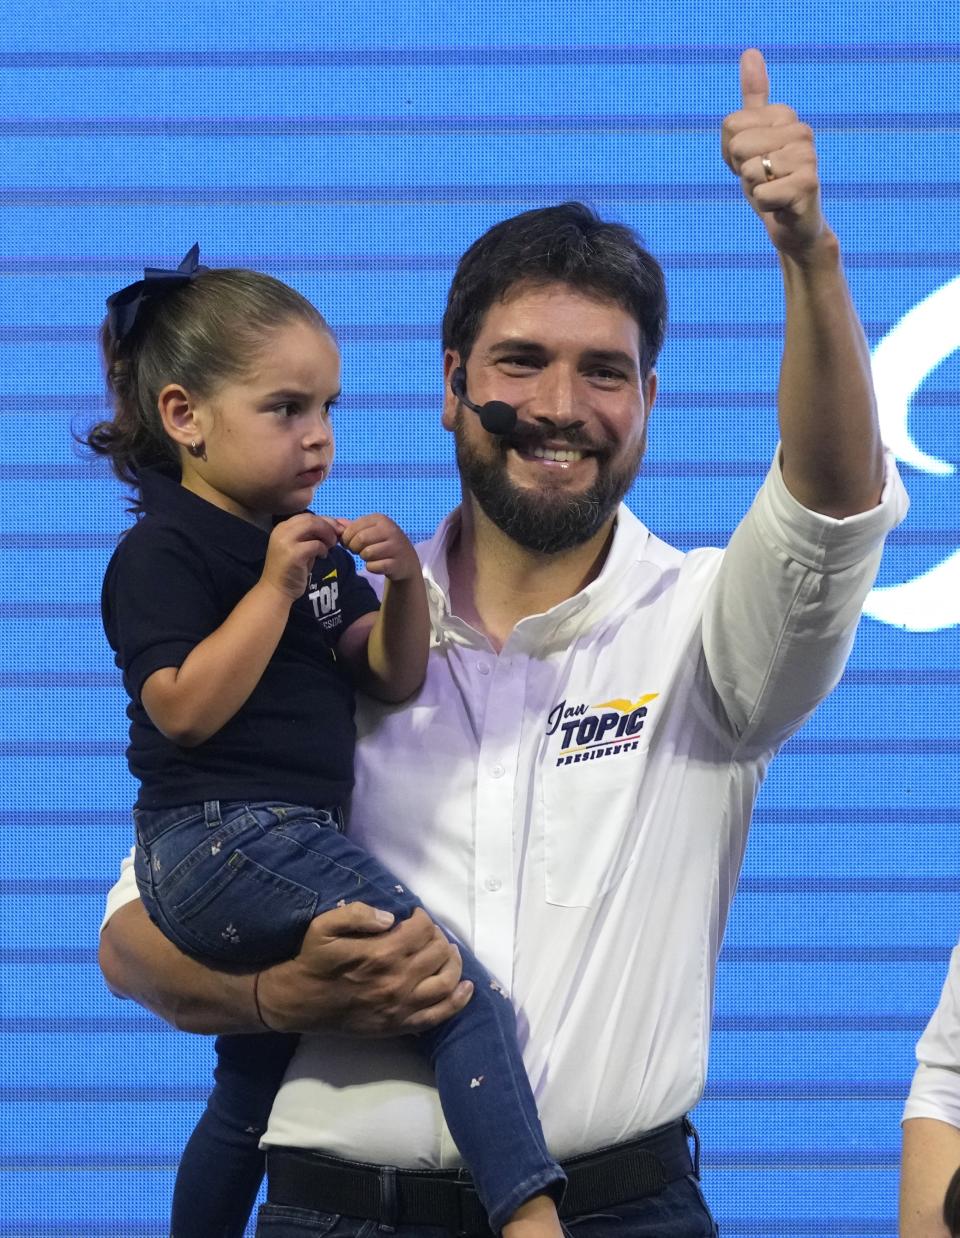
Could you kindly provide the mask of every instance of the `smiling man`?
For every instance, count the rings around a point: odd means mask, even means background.
[[[695,1238],[715,1233],[689,1149],[687,1113],[703,1093],[716,959],[743,855],[751,808],[771,757],[839,680],[887,531],[903,516],[907,500],[879,441],[866,345],[843,276],[836,239],[822,216],[813,136],[789,108],[769,104],[763,57],[751,50],[741,60],[743,107],[724,122],[723,154],[779,255],[788,310],[778,403],[781,444],[767,480],[727,548],[682,554],[655,538],[621,502],[643,456],[666,314],[661,270],[630,233],[576,204],[529,212],[491,228],[461,260],[444,319],[445,427],[455,435],[464,501],[420,551],[432,611],[433,643],[425,686],[408,706],[361,705],[351,832],[420,892],[433,913],[473,947],[516,1005],[525,1061],[553,1152],[564,1160],[570,1180],[561,1211],[580,1238]],[[265,1023],[305,1035],[277,1097],[267,1132],[269,1196],[257,1232],[271,1238],[373,1234],[380,1225],[405,1238],[486,1232],[444,1124],[431,1074],[401,1034],[431,1024],[468,999],[448,950],[421,917],[387,930],[359,904],[317,918],[298,957],[251,978],[217,975],[178,955],[152,928],[122,880],[112,896],[101,955],[110,985],[190,1030],[256,1032]],[[517,410],[514,427],[491,435],[470,407],[495,401]]]

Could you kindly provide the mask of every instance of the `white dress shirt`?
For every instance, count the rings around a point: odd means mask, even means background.
[[[960,1128],[960,944],[952,951],[949,969],[937,1007],[916,1047],[917,1066],[902,1119],[932,1118]]]
[[[877,508],[841,521],[809,512],[792,498],[775,466],[727,548],[680,553],[654,536],[623,506],[601,575],[572,599],[518,623],[498,657],[484,637],[449,612],[446,551],[457,513],[420,549],[435,628],[426,682],[413,701],[395,708],[365,700],[358,711],[359,738],[350,834],[392,868],[440,921],[468,944],[513,997],[526,1064],[552,1152],[561,1158],[628,1139],[680,1116],[698,1101],[704,1086],[715,965],[744,850],[751,809],[771,756],[838,681],[879,562],[883,537],[906,513],[907,498],[889,457],[883,497]],[[275,1103],[265,1142],[406,1167],[446,1167],[461,1163],[442,1116],[430,1070],[410,1038],[370,1041],[320,1035],[304,1037]]]

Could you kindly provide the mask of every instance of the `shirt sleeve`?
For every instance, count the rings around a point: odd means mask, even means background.
[[[909,503],[890,453],[885,456],[885,481],[877,507],[840,520],[808,510],[791,495],[781,475],[778,446],[776,459],[755,501],[730,540],[704,610],[703,631],[704,652],[711,679],[740,743],[774,751],[803,721],[839,681],[853,640],[862,608],[878,570],[884,537],[905,515]]]
[[[207,571],[190,542],[174,530],[145,524],[134,526],[119,545],[108,568],[102,594],[102,611],[105,632],[116,654],[116,661],[123,673],[125,686],[132,700],[138,701],[143,682],[158,669],[180,666],[191,650],[219,626],[224,617],[224,603],[217,599]]]
[[[914,1118],[935,1118],[960,1129],[960,945],[952,951],[949,969],[937,1007],[916,1047],[917,1067],[903,1114],[903,1120]]]
[[[123,906],[133,902],[140,897],[134,873],[134,851],[132,847],[130,851],[121,863],[119,877],[108,893],[103,917],[100,928],[101,932],[112,916]]]

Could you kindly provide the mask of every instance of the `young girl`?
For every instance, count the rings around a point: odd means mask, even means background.
[[[396,877],[342,834],[342,810],[352,784],[354,685],[384,700],[399,703],[418,689],[425,673],[430,623],[419,561],[403,531],[382,514],[346,522],[306,511],[334,456],[330,414],[340,390],[340,353],[323,317],[293,289],[255,272],[200,268],[196,245],[176,272],[145,271],[144,279],[110,297],[101,340],[115,416],[93,427],[86,440],[136,492],[137,521],[120,542],[107,568],[102,597],[103,622],[130,698],[129,766],[138,779],[136,871],[143,902],[159,927],[180,949],[212,965],[251,970],[293,955],[314,915],[357,899],[405,918],[420,904]],[[561,1235],[554,1204],[565,1177],[547,1151],[517,1044],[513,1009],[477,961],[458,943],[475,994],[460,1013],[419,1039],[435,1070],[443,1110],[495,1230],[511,1235]],[[186,1151],[174,1192],[173,1238],[241,1235],[263,1173],[258,1141],[296,1038],[268,1035],[219,1038],[215,1094]],[[382,603],[355,570],[351,552],[386,579]]]

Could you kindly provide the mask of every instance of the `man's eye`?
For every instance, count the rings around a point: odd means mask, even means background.
[[[538,368],[539,363],[534,358],[522,356],[504,357],[500,359],[500,366],[506,369],[516,371],[518,370],[526,372]]]
[[[607,367],[598,367],[588,372],[588,377],[604,385],[612,385],[625,381],[625,376],[623,373]]]
[[[291,417],[296,415],[299,411],[299,405],[293,402],[287,402],[273,407],[275,408],[272,410],[282,417]]]

